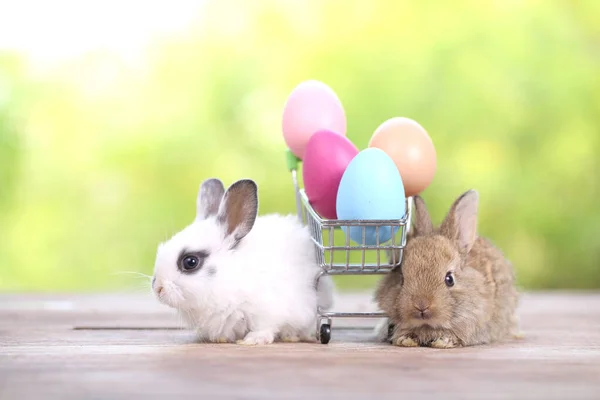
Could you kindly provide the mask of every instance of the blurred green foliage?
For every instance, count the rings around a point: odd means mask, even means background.
[[[217,175],[227,184],[246,176],[259,183],[261,212],[295,212],[293,187],[286,167],[280,126],[282,106],[292,88],[305,79],[322,79],[339,94],[348,115],[348,135],[359,148],[365,148],[373,131],[383,120],[402,115],[419,121],[431,135],[438,153],[438,174],[423,195],[435,220],[439,222],[452,202],[461,192],[474,187],[481,193],[480,233],[491,238],[515,264],[520,285],[525,288],[600,288],[600,181],[597,175],[600,170],[600,1],[475,1],[440,2],[311,0],[293,1],[255,1],[208,1],[196,24],[180,36],[156,40],[137,62],[107,50],[95,50],[34,73],[24,56],[5,54],[0,57],[0,290],[103,290],[147,284],[146,280],[116,273],[130,270],[151,275],[156,245],[193,220],[196,193],[201,180]],[[369,285],[374,279],[357,277],[339,282],[345,288]]]

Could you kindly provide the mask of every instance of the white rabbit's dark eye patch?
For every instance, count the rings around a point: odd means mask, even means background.
[[[184,249],[180,254],[178,258],[177,266],[180,272],[187,274],[193,273],[201,269],[209,255],[209,253],[205,251],[188,252]]]

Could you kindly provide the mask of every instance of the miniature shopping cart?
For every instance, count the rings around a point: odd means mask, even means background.
[[[288,168],[291,172],[296,196],[297,213],[299,217],[309,228],[316,252],[316,258],[321,270],[315,281],[316,288],[321,277],[325,275],[371,275],[386,274],[401,263],[407,234],[410,227],[411,199],[403,199],[406,203],[406,215],[400,220],[330,220],[321,218],[312,207],[304,191],[298,186],[297,169],[299,160],[288,150],[287,159]],[[331,338],[332,318],[387,318],[386,314],[379,312],[365,312],[359,313],[323,311],[318,307],[316,332],[317,338],[323,344],[327,344]],[[349,233],[350,227],[362,227],[362,245],[351,241]],[[374,227],[376,234],[376,245],[365,245],[365,227]],[[386,243],[379,243],[379,231],[388,230],[397,231]],[[347,234],[340,228],[348,227]],[[388,333],[391,333],[392,327],[388,326]]]

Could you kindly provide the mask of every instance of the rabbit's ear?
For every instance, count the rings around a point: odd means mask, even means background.
[[[456,242],[462,254],[467,254],[471,249],[477,237],[477,225],[478,203],[479,196],[477,191],[473,190],[469,190],[461,195],[453,204],[450,209],[448,214],[444,220],[440,227],[440,232],[447,237]]]
[[[197,208],[196,215],[196,220],[203,220],[217,214],[225,190],[223,184],[219,179],[211,178],[203,182],[200,187],[199,190],[196,203]]]
[[[257,186],[255,182],[248,179],[236,181],[230,186],[224,195],[219,208],[217,217],[218,221],[224,228],[227,236],[233,235],[234,242],[238,242],[248,234],[254,225],[258,211],[258,205]]]
[[[413,220],[414,234],[415,236],[422,235],[427,235],[433,232],[433,225],[429,214],[424,201],[422,197],[417,195],[413,197]]]

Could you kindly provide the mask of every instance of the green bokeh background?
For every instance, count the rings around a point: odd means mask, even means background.
[[[463,191],[475,187],[481,194],[479,231],[500,246],[515,265],[520,286],[527,288],[600,288],[600,123],[600,1],[362,1],[322,0],[207,1],[195,22],[180,35],[156,38],[134,63],[120,54],[98,48],[41,70],[19,51],[0,51],[0,291],[59,291],[142,290],[147,281],[123,271],[151,274],[157,244],[188,224],[194,217],[196,192],[202,180],[216,175],[227,184],[246,176],[258,181],[262,214],[295,212],[293,187],[286,167],[280,126],[282,107],[290,91],[304,79],[319,79],[331,86],[343,102],[348,120],[348,135],[359,148],[365,148],[373,131],[382,121],[395,116],[413,117],[427,129],[438,151],[438,169],[435,179],[423,195],[436,222],[440,221],[452,201]],[[342,289],[370,286],[374,279],[359,277],[338,281]]]

